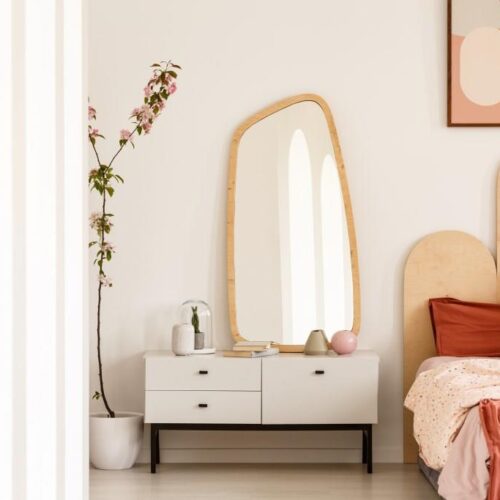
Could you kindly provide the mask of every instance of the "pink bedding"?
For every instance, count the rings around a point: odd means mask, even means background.
[[[498,500],[500,497],[500,400],[481,400],[479,407],[479,413],[481,421],[483,433],[487,444],[489,455],[489,470],[490,482],[488,494],[488,500]]]
[[[455,360],[464,359],[462,358],[451,356],[436,356],[427,359],[422,362],[416,373],[416,378],[421,373],[428,370],[435,368],[443,364],[448,363]]]
[[[438,482],[440,495],[447,500],[483,500],[487,498],[490,479],[487,463],[490,455],[481,424],[479,409],[477,405],[470,409],[462,427],[449,448],[448,457],[441,471]],[[447,356],[441,356],[426,359],[419,368],[417,375],[440,366],[463,358],[459,358]]]
[[[486,463],[489,457],[488,450],[481,425],[478,406],[474,406],[469,412],[462,428],[450,448],[447,461],[442,470],[438,482],[440,495],[447,500],[485,500],[487,496],[489,483],[489,473]]]

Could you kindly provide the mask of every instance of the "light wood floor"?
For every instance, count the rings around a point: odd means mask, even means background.
[[[90,500],[195,500],[202,499],[225,500],[357,500],[431,500],[439,498],[415,465],[391,464],[374,464],[374,474],[368,475],[357,464],[271,464],[161,464],[154,475],[150,474],[147,464],[125,471],[90,470]]]

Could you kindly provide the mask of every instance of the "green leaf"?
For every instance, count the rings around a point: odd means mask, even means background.
[[[88,243],[88,247],[90,248],[99,242],[95,241],[92,241]]]
[[[170,71],[165,72],[170,75],[174,78],[177,78],[177,73],[174,71],[168,70]]]
[[[99,400],[101,396],[101,394],[97,391],[95,391],[92,397],[92,399]]]
[[[103,193],[103,187],[100,183],[96,182],[94,183],[94,187],[100,194],[101,196]]]
[[[110,261],[112,257],[112,253],[109,249],[106,253],[106,258],[109,262]]]
[[[150,66],[151,67],[153,68],[157,67],[161,67],[161,65],[157,63],[155,63]]]
[[[110,186],[106,187],[106,190],[110,197],[112,197],[114,193],[114,188]]]
[[[142,127],[140,126],[138,126],[137,129],[138,134],[141,135],[142,131]]]
[[[144,103],[147,104],[148,103],[148,99],[146,96],[144,99]]]
[[[172,63],[171,66],[172,67],[179,69],[182,69],[181,66]]]

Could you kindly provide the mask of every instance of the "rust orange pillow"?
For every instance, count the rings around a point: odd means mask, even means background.
[[[445,356],[477,356],[500,357],[500,304],[468,302],[450,298],[435,298],[429,300],[429,306],[437,354]]]

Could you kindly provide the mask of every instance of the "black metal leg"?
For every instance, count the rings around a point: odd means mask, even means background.
[[[364,429],[362,431],[362,463],[365,464],[367,463],[367,442],[368,438],[367,435],[367,431],[368,430]]]
[[[160,446],[159,435],[161,429],[166,430],[238,430],[242,429],[251,430],[334,430],[362,430],[362,461],[367,467],[367,473],[372,474],[373,470],[372,426],[372,424],[336,424],[316,425],[312,424],[292,425],[273,425],[251,424],[246,425],[232,424],[183,424],[175,423],[171,424],[161,423],[157,423],[150,426],[151,455],[150,460],[151,473],[156,473],[156,467],[160,462]]]
[[[372,424],[368,425],[367,434],[367,471],[370,475],[373,471],[373,467],[372,446]]]
[[[150,466],[151,470],[149,471],[152,473],[156,473],[157,456],[156,458],[157,452],[156,439],[158,432],[155,424],[151,424],[151,429],[150,434],[151,442],[150,447],[151,451]]]
[[[155,440],[156,448],[156,463],[159,464],[160,464],[160,430],[158,427],[156,434],[156,442]]]

